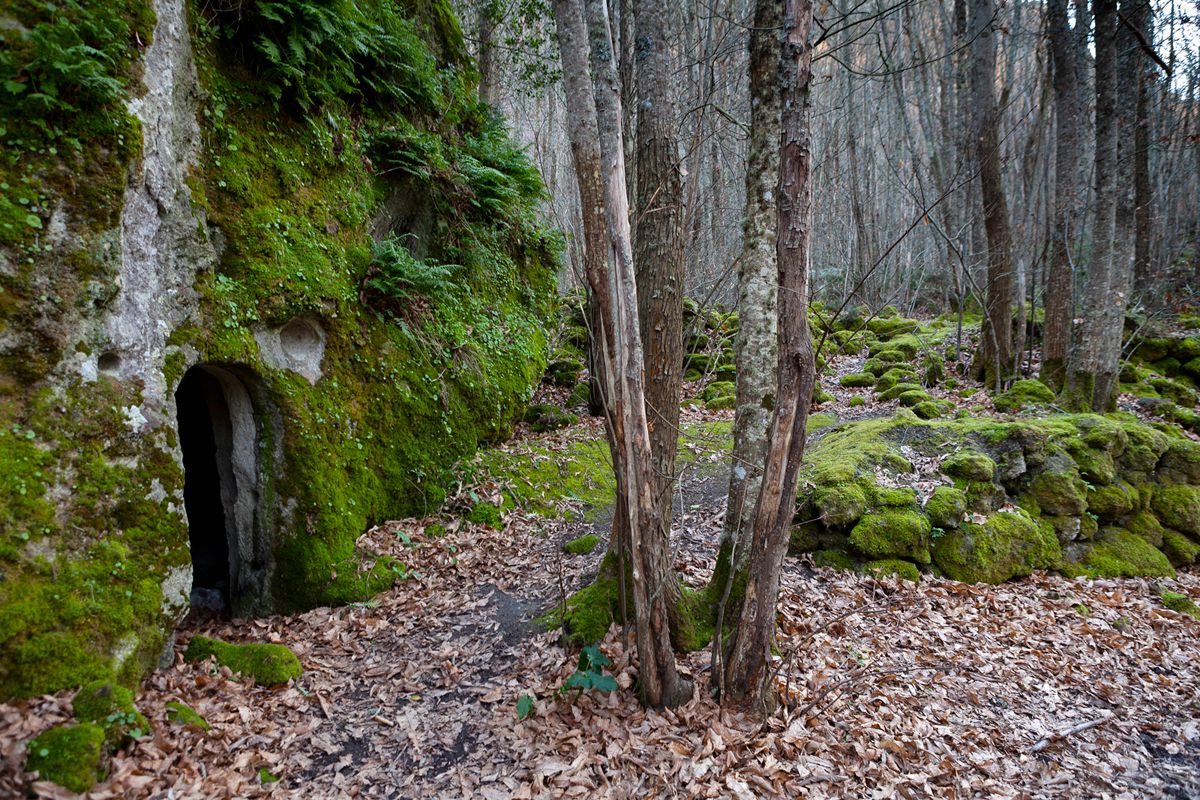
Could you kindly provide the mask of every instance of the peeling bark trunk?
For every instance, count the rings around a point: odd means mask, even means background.
[[[788,0],[785,16],[786,31],[785,56],[790,68],[784,85],[780,145],[777,242],[779,346],[777,396],[768,437],[769,444],[755,516],[744,601],[729,648],[723,696],[727,703],[758,713],[764,713],[774,704],[771,657],[781,570],[795,508],[798,469],[803,456],[808,408],[815,377],[814,356],[807,315],[807,282],[811,225],[810,136],[811,31],[813,18],[812,0]]]

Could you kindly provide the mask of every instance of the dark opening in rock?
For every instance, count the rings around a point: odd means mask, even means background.
[[[219,380],[199,366],[187,371],[176,392],[179,436],[185,471],[185,501],[193,566],[192,606],[200,608],[224,609],[229,607],[232,575],[226,508],[232,494],[236,494],[236,485],[223,487],[222,472],[227,482],[233,482],[232,448],[219,446],[218,437],[228,440],[233,431],[228,406]]]

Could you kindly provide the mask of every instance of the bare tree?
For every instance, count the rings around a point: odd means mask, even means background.
[[[972,121],[987,242],[987,285],[986,314],[983,322],[982,345],[972,370],[988,386],[1000,386],[1013,375],[1014,355],[1012,347],[1012,318],[1014,275],[1011,231],[1000,160],[999,115],[995,97],[996,43],[995,12],[992,0],[969,0],[972,59],[971,71]]]
[[[769,396],[774,390],[777,355],[776,193],[779,169],[782,60],[779,54],[779,30],[782,24],[782,8],[772,0],[756,2],[749,44],[751,108],[743,245],[738,274],[738,300],[739,328],[735,339],[736,391],[732,461],[726,514],[710,592],[719,597],[715,645],[712,652],[714,683],[719,686],[723,683],[720,640],[725,620],[739,617],[742,597],[732,592],[739,575],[744,573],[749,552],[770,419]]]
[[[664,583],[672,579],[667,534],[654,491],[655,481],[645,403],[642,351],[638,326],[637,300],[625,179],[619,82],[617,78],[612,34],[605,0],[587,0],[585,25],[579,2],[572,0],[555,0],[554,7],[565,79],[570,81],[567,99],[572,117],[570,136],[581,183],[587,173],[595,174],[595,163],[603,180],[603,213],[607,236],[604,259],[588,259],[588,281],[596,302],[599,328],[595,336],[604,361],[600,376],[605,399],[605,409],[623,515],[629,535],[630,581],[635,610],[642,701],[651,706],[676,705],[691,697],[691,685],[679,676],[670,642],[669,601]],[[585,89],[589,50],[592,80],[591,91]],[[580,120],[596,120],[594,131]],[[598,147],[585,139],[594,133]]]
[[[1056,391],[1062,389],[1066,380],[1066,367],[1071,341],[1071,323],[1073,312],[1073,268],[1071,256],[1071,237],[1077,202],[1076,192],[1083,108],[1078,70],[1082,56],[1078,50],[1079,37],[1069,25],[1066,0],[1047,0],[1047,30],[1053,62],[1056,136],[1055,141],[1055,185],[1050,247],[1050,262],[1046,289],[1043,357],[1040,378]]]
[[[1088,268],[1084,305],[1089,311],[1082,316],[1069,369],[1069,406],[1078,409],[1108,410],[1115,400],[1118,352],[1113,354],[1109,341],[1113,335],[1120,336],[1125,305],[1121,267],[1116,261],[1115,242],[1118,195],[1118,133],[1117,100],[1118,61],[1116,0],[1094,0],[1096,125],[1095,130],[1095,218],[1092,235],[1092,250]]]
[[[810,252],[811,203],[810,163],[811,159],[810,88],[812,73],[811,31],[813,20],[812,0],[786,0],[784,51],[789,68],[783,87],[779,169],[777,241],[779,350],[778,357],[778,387],[772,416],[762,482],[757,503],[744,598],[728,652],[723,697],[730,704],[758,712],[765,712],[774,702],[770,649],[774,641],[780,574],[795,508],[798,469],[804,453],[808,409],[815,378],[815,365],[807,314],[807,277]]]

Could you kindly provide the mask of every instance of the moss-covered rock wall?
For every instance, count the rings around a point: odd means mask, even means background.
[[[244,614],[346,601],[386,585],[390,566],[355,550],[355,539],[374,520],[437,508],[454,461],[484,442],[505,437],[545,366],[546,330],[559,244],[535,219],[539,178],[487,109],[475,102],[456,20],[442,2],[245,3],[225,11],[181,0],[46,4],[21,0],[0,24],[0,135],[6,146],[0,160],[0,698],[50,691],[104,676],[131,681],[153,665],[189,601],[191,562],[175,392],[186,374],[208,376],[231,566],[229,600]]]

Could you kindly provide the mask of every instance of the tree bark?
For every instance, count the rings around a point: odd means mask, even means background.
[[[587,0],[585,25],[579,2],[555,0],[554,7],[572,120],[570,131],[573,154],[582,152],[585,171],[596,150],[580,139],[588,133],[575,119],[586,116],[590,104],[596,124],[606,234],[604,265],[595,264],[588,277],[595,299],[601,328],[597,337],[605,367],[601,374],[606,402],[606,417],[621,500],[617,506],[625,518],[629,539],[630,575],[636,618],[640,692],[643,702],[650,706],[677,705],[691,697],[691,685],[679,676],[670,642],[669,607],[665,585],[671,578],[670,551],[654,491],[655,479],[645,405],[642,349],[640,340],[627,191],[625,185],[621,106],[611,29],[605,0]],[[581,86],[589,49],[591,58],[592,91]]]
[[[1048,0],[1047,21],[1054,72],[1053,80],[1056,118],[1055,157],[1055,187],[1050,249],[1050,262],[1046,289],[1043,358],[1040,374],[1041,380],[1057,392],[1065,386],[1066,367],[1070,346],[1073,309],[1073,271],[1070,240],[1077,204],[1076,192],[1081,142],[1082,99],[1078,73],[1080,57],[1075,48],[1077,38],[1069,26],[1066,0]]]
[[[812,0],[787,0],[785,58],[790,67],[782,94],[777,242],[779,344],[777,397],[768,438],[769,444],[756,511],[744,601],[728,652],[723,697],[727,703],[762,714],[774,704],[771,665],[771,647],[774,642],[780,575],[795,508],[798,471],[804,450],[808,409],[815,377],[814,357],[807,315],[807,276],[810,253],[811,200],[810,167],[810,94],[812,50],[810,40],[813,17]]]
[[[1078,410],[1106,410],[1113,404],[1118,364],[1106,345],[1114,328],[1119,337],[1125,303],[1118,277],[1114,251],[1118,192],[1117,182],[1118,156],[1117,85],[1118,73],[1116,0],[1095,0],[1093,7],[1095,23],[1095,83],[1096,105],[1095,148],[1095,217],[1092,236],[1092,250],[1083,305],[1089,310],[1082,318],[1069,369],[1069,390],[1068,405]]]
[[[996,36],[993,0],[969,0],[970,28],[973,34],[971,78],[972,98],[972,120],[980,182],[987,251],[986,311],[983,324],[982,345],[972,370],[989,388],[1001,385],[1013,375],[1014,357],[1012,346],[1012,312],[1014,281],[1011,228],[1004,190],[999,147],[999,115],[995,98]]]
[[[495,39],[499,10],[494,2],[489,1],[481,4],[478,10],[478,58],[479,80],[478,93],[480,101],[495,105],[498,101],[498,67],[496,59]]]
[[[782,8],[776,0],[757,0],[749,43],[751,114],[745,185],[746,199],[742,251],[738,275],[738,329],[735,341],[736,391],[732,461],[726,512],[717,558],[709,593],[719,599],[718,638],[726,620],[737,620],[741,610],[741,594],[732,592],[739,573],[744,573],[749,554],[776,377],[777,348],[776,195],[779,166],[782,60],[779,54],[779,30],[782,25]],[[722,684],[721,646],[713,646],[713,673],[716,686]]]

